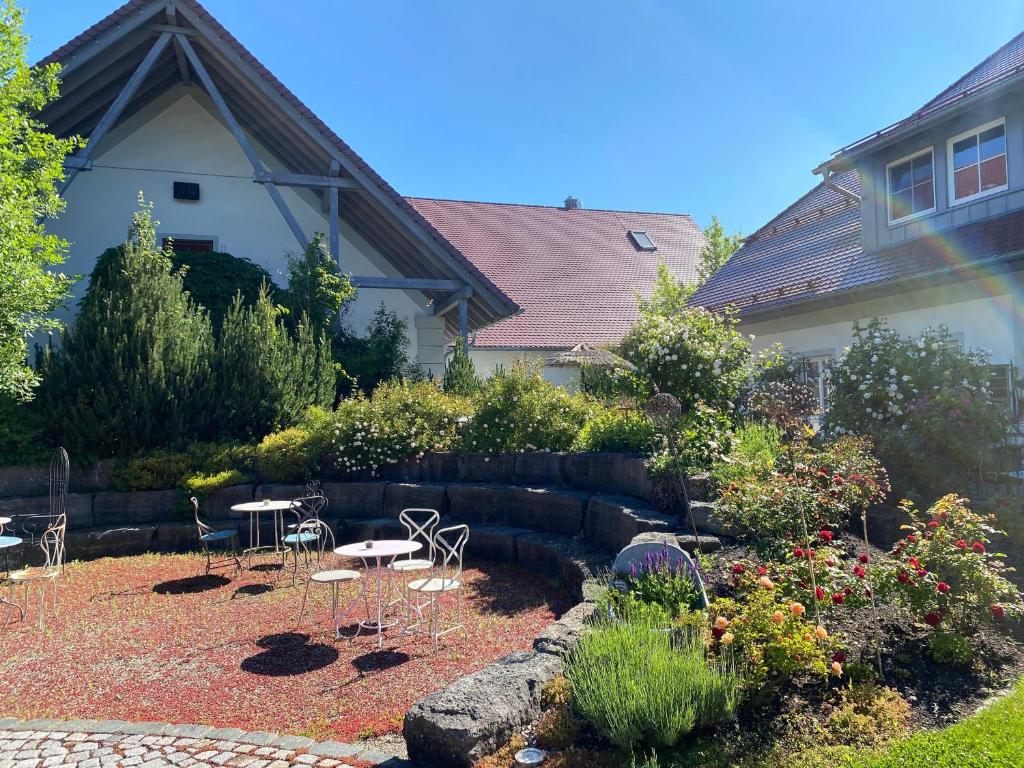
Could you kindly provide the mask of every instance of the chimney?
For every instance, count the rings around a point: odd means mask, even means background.
[[[573,210],[582,208],[580,201],[576,198],[570,195],[564,201],[564,210]]]

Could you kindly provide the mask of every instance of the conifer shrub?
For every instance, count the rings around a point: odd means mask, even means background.
[[[208,316],[183,289],[183,277],[173,269],[170,250],[156,248],[156,233],[150,207],[140,198],[140,208],[133,216],[130,238],[116,255],[98,266],[92,274],[76,320],[64,333],[60,346],[42,351],[39,364],[46,381],[40,394],[52,431],[76,458],[125,455],[194,438],[203,433],[209,405],[213,338]]]
[[[446,364],[442,384],[442,388],[446,393],[463,396],[469,396],[475,393],[480,387],[481,383],[476,373],[475,367],[464,342],[459,338],[456,342],[452,357]]]

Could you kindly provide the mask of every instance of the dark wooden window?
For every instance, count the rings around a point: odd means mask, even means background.
[[[170,238],[165,237],[162,242],[165,249],[170,243],[174,251],[179,253],[196,252],[204,253],[214,251],[214,244],[213,240],[207,239],[192,239]]]

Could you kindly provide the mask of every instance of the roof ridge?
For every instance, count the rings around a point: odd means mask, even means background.
[[[907,119],[911,118],[920,113],[926,110],[932,105],[940,102],[943,96],[951,91],[995,58],[1002,52],[1008,49],[1010,46],[1024,35],[1024,31],[1020,31],[1005,43],[984,58],[970,69],[912,113]]]
[[[478,200],[470,200],[454,198],[409,195],[404,198],[410,200],[444,202],[512,207],[534,208],[558,210],[566,210],[564,206],[524,203]],[[604,208],[584,208],[572,209],[573,210],[587,212],[634,214],[662,216],[670,216],[690,219],[696,225],[691,214],[659,211],[628,210]]]

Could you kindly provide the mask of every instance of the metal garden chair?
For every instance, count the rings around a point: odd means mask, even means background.
[[[417,612],[420,618],[408,625],[407,631],[422,632],[425,625],[435,651],[442,636],[461,629],[468,639],[468,633],[462,621],[462,601],[463,585],[461,579],[463,568],[463,553],[469,534],[469,526],[463,524],[439,529],[433,537],[434,547],[438,560],[429,577],[415,580],[406,586],[409,591],[422,597]],[[455,618],[445,619],[442,613],[442,596],[455,593]],[[423,618],[423,608],[428,610],[427,618]]]
[[[297,627],[301,625],[307,602],[310,587],[313,583],[330,585],[332,590],[332,617],[335,638],[340,637],[339,618],[339,593],[342,584],[359,581],[362,577],[358,571],[338,567],[339,557],[334,553],[335,545],[335,537],[328,523],[318,519],[309,519],[299,524],[298,533],[313,536],[317,557],[309,566]],[[349,603],[344,612],[347,615],[355,603],[363,593],[362,589]]]
[[[294,499],[292,511],[296,516],[296,522],[287,527],[291,532],[284,536],[282,541],[292,553],[293,557],[292,584],[296,584],[300,552],[303,558],[304,564],[308,570],[311,556],[315,556],[318,565],[323,552],[313,545],[318,541],[314,527],[303,527],[308,522],[321,523],[320,515],[327,507],[327,498],[314,487],[304,496]]]
[[[207,575],[215,568],[225,567],[233,564],[236,572],[241,572],[241,562],[238,556],[238,532],[234,529],[217,530],[202,521],[199,515],[199,503],[196,497],[190,498],[192,504],[200,542],[203,546],[207,561],[205,573]],[[223,556],[214,559],[211,545],[223,544],[225,552]]]

